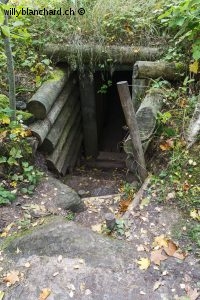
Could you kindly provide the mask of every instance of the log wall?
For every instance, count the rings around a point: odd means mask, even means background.
[[[33,96],[29,102],[28,107],[29,111],[31,111],[37,120],[30,127],[33,135],[37,138],[40,150],[41,150],[47,155],[46,158],[48,168],[63,176],[76,165],[81,150],[83,138],[81,113],[80,96],[78,81],[78,76],[76,72],[70,72],[68,68],[64,69],[56,70],[56,75],[59,74],[59,76],[55,76],[54,80],[50,80],[44,83]]]

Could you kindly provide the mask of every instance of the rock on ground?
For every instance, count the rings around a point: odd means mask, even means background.
[[[59,218],[55,218],[49,223],[19,238],[14,239],[5,250],[10,270],[17,270],[25,275],[16,285],[6,289],[4,283],[5,300],[22,300],[26,299],[33,300],[39,299],[40,292],[45,288],[49,288],[52,291],[47,300],[66,300],[70,299],[83,300],[89,299],[100,300],[106,299],[111,300],[166,299],[171,299],[168,295],[169,291],[164,286],[158,291],[153,291],[154,279],[151,273],[146,273],[139,269],[135,260],[138,254],[133,245],[127,242],[113,239],[98,234],[73,222],[67,222],[63,219]],[[27,269],[25,266],[27,261],[30,265]],[[15,253],[18,248],[18,254]],[[0,291],[2,287],[0,284]]]

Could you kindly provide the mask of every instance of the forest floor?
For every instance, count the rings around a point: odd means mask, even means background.
[[[173,299],[192,300],[199,299],[200,277],[200,259],[194,255],[196,251],[187,236],[186,229],[189,220],[173,205],[167,205],[157,201],[158,192],[155,187],[149,186],[145,191],[139,207],[130,213],[127,219],[124,214],[127,207],[127,200],[124,188],[124,180],[133,182],[133,188],[136,189],[136,183],[131,175],[121,170],[106,171],[94,169],[87,169],[83,167],[76,170],[73,174],[66,177],[63,181],[79,193],[86,206],[86,210],[75,214],[55,206],[56,190],[52,190],[43,183],[39,184],[32,197],[24,196],[19,198],[9,206],[1,208],[1,215],[2,229],[1,240],[2,246],[8,240],[7,248],[0,253],[0,263],[1,277],[0,290],[7,299],[21,300],[52,299],[119,299]],[[116,215],[116,228],[110,232],[106,229],[105,215],[108,211]],[[31,215],[31,210],[35,210],[37,214]]]

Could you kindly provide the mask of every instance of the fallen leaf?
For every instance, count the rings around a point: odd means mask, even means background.
[[[190,211],[190,217],[196,220],[200,221],[200,210],[194,209]]]
[[[148,206],[148,205],[150,201],[150,199],[148,198],[143,198],[140,205],[140,209],[143,209],[145,207],[143,206]]]
[[[41,292],[39,298],[39,300],[46,300],[51,293],[51,290],[48,288],[44,288]]]
[[[61,262],[63,258],[62,255],[59,255],[57,259],[58,262],[60,263]]]
[[[153,291],[157,290],[161,285],[163,283],[160,281],[156,281],[153,287]]]
[[[154,238],[153,247],[159,246],[159,248],[164,247],[168,247],[168,241],[166,237],[165,238],[164,234],[161,235]]]
[[[5,293],[2,291],[0,291],[0,300],[3,300]]]
[[[119,212],[121,213],[126,212],[132,200],[131,197],[130,199],[122,200],[120,201],[119,206]]]
[[[189,65],[189,69],[191,73],[192,71],[195,75],[196,74],[198,73],[199,65],[198,60],[195,60],[194,62]]]
[[[92,225],[91,227],[94,232],[96,232],[101,233],[102,229],[102,224],[95,224],[97,225]]]
[[[168,240],[168,244],[167,247],[164,247],[164,250],[168,256],[173,256],[175,252],[176,252],[178,248],[175,243],[171,240]]]
[[[160,265],[160,262],[166,260],[167,258],[167,256],[162,254],[163,249],[157,249],[159,250],[155,250],[151,252],[151,259],[150,257],[151,262],[152,262],[157,265]]]
[[[11,271],[10,273],[8,273],[6,277],[4,277],[3,281],[8,283],[12,285],[16,283],[17,281],[18,283],[20,279],[19,278],[19,271],[16,271],[15,270]]]
[[[80,265],[74,265],[74,269],[80,269]]]
[[[140,269],[143,270],[147,270],[149,268],[150,264],[150,260],[147,258],[141,258],[141,259],[137,261],[137,265],[138,264]]]
[[[184,260],[187,255],[186,253],[181,253],[183,252],[176,251],[173,255],[173,257],[178,258],[176,259]]]
[[[174,141],[171,139],[169,139],[164,142],[165,143],[160,144],[160,148],[162,151],[166,151],[172,149],[174,146]]]
[[[27,263],[26,262],[24,266],[27,268],[28,268],[32,265],[28,262]]]
[[[87,296],[91,294],[92,294],[91,290],[87,289],[85,291],[85,295],[87,295]]]
[[[185,289],[188,296],[190,300],[195,300],[200,296],[200,292],[198,292],[198,291],[195,287],[194,291],[188,284]]]

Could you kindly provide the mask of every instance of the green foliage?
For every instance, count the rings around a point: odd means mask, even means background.
[[[3,205],[10,204],[10,202],[14,201],[16,198],[16,194],[12,192],[7,190],[1,185],[0,186],[0,206]]]
[[[172,2],[169,6],[165,6],[164,12],[159,16],[159,19],[168,32],[170,29],[171,36],[175,35],[174,36],[173,41],[175,44],[176,48],[182,47],[187,50],[191,51],[194,60],[200,60],[200,43],[199,39],[200,29],[200,21],[199,4],[199,0],[177,0]]]
[[[1,198],[0,204],[4,204],[8,203],[15,198],[13,195],[12,190],[26,194],[33,194],[34,189],[42,175],[42,172],[38,171],[34,166],[30,164],[30,160],[32,157],[32,149],[30,145],[27,140],[27,138],[30,134],[30,132],[23,124],[20,120],[14,121],[10,120],[10,109],[1,109],[0,112],[0,160],[1,174],[4,178],[3,184],[1,186],[1,190],[0,194]]]
[[[116,222],[114,230],[118,233],[116,234],[123,235],[124,235],[126,228],[125,223],[123,219],[117,219]]]

